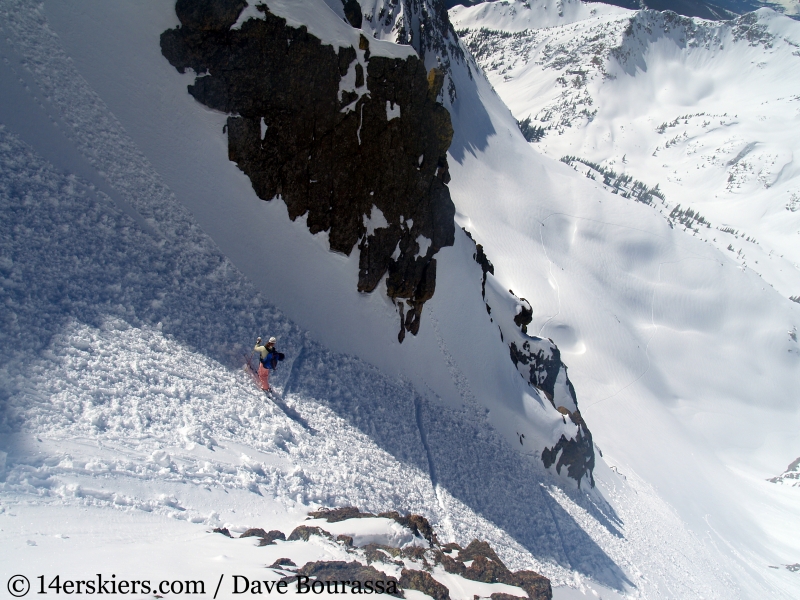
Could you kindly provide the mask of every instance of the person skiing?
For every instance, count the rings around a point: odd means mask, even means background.
[[[277,351],[275,345],[277,341],[275,337],[270,337],[266,345],[262,345],[262,338],[259,337],[253,350],[259,353],[259,360],[258,377],[263,391],[270,391],[269,380],[269,370],[277,368],[277,362],[284,360],[284,354]]]

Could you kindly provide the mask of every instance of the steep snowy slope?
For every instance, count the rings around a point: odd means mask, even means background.
[[[542,567],[557,583],[574,582],[573,568],[621,590],[627,576],[561,505],[573,505],[564,493],[539,486],[555,484],[544,471],[536,450],[577,429],[517,375],[480,298],[481,267],[472,260],[474,245],[464,235],[460,271],[444,271],[464,300],[473,295],[478,329],[466,329],[487,353],[478,360],[497,364],[476,377],[496,376],[506,383],[481,399],[498,410],[490,412],[472,396],[481,388],[470,385],[427,314],[427,346],[411,348],[411,359],[425,366],[398,379],[396,365],[387,374],[341,352],[350,345],[385,343],[391,349],[366,356],[383,365],[411,360],[396,354],[396,308],[379,294],[363,297],[354,293],[353,262],[329,254],[326,242],[307,234],[303,222],[291,225],[278,202],[268,205],[256,199],[248,183],[240,187],[239,204],[269,210],[280,221],[263,243],[286,259],[258,262],[264,214],[242,226],[236,211],[206,223],[233,252],[244,241],[238,256],[269,294],[289,294],[289,310],[321,312],[340,293],[343,316],[361,320],[357,326],[337,331],[336,311],[328,307],[321,331],[338,348],[334,354],[304,336],[265,302],[185,215],[168,187],[67,59],[48,23],[82,16],[80,12],[48,13],[53,21],[42,21],[36,7],[21,5],[6,10],[12,40],[4,49],[4,209],[4,347],[4,484],[12,518],[35,496],[46,506],[122,507],[209,524],[231,523],[231,514],[247,509],[241,528],[295,503],[360,504],[363,508],[414,510],[430,515],[452,541],[484,537],[469,521],[492,533],[506,560]],[[127,126],[137,134],[158,134],[149,148],[182,195],[201,192],[193,207],[203,219],[203,202],[228,183],[244,182],[214,137],[221,128],[205,129],[210,115],[187,97],[180,78],[158,55],[158,46],[130,44],[129,67],[141,66],[140,49],[158,58],[147,65],[176,80],[178,107],[163,107],[182,124],[179,108],[200,117],[194,132],[201,144],[223,151],[205,154],[207,171],[191,163],[202,156],[184,154],[183,144],[168,149],[170,120],[140,110],[142,97],[121,86],[101,68],[85,72],[110,88],[120,114],[143,119]],[[234,377],[223,365],[239,367],[255,334],[277,333],[292,365],[275,379],[287,402],[265,408],[246,376]],[[154,5],[151,12],[106,13],[108,29],[84,20],[87,30],[66,28],[63,34],[105,34],[115,25],[140,18],[151,42],[173,23],[170,10]],[[517,430],[525,431],[531,451],[522,455],[514,450]],[[361,337],[370,318],[374,305],[381,328]],[[509,408],[518,415],[511,420],[502,405],[515,397],[528,403]],[[259,509],[250,508],[265,493],[279,500]],[[461,308],[446,325],[470,323]],[[346,448],[352,450],[357,473],[348,474]],[[83,35],[74,56],[97,40]],[[494,431],[486,415],[514,431]],[[149,99],[158,105],[165,88],[154,88]],[[101,511],[91,520],[112,523],[116,519]],[[141,92],[146,69],[130,83]],[[521,491],[511,474],[533,482]],[[240,499],[228,499],[228,490],[248,490]],[[308,458],[285,459],[300,447]],[[433,386],[443,386],[449,397],[437,398]],[[337,442],[323,442],[319,432],[329,432]],[[321,401],[319,421],[311,415]]]
[[[652,207],[621,195],[595,195],[603,175],[584,186],[570,178],[570,191],[543,182],[568,176],[552,165],[544,172],[534,172],[523,148],[492,163],[483,154],[481,164],[467,156],[462,178],[454,168],[454,182],[464,183],[463,194],[453,193],[458,207],[476,226],[476,234],[500,272],[513,273],[507,283],[532,302],[535,329],[554,338],[564,352],[577,388],[591,390],[582,412],[606,440],[595,437],[606,454],[648,476],[689,521],[705,520],[709,531],[722,532],[720,520],[739,520],[719,508],[741,506],[759,524],[739,551],[783,547],[787,557],[798,552],[793,537],[784,530],[793,511],[777,516],[797,501],[793,494],[781,495],[757,480],[769,477],[768,462],[776,473],[797,453],[795,382],[798,368],[794,329],[798,316],[797,305],[787,299],[798,272],[787,259],[760,257],[759,264],[772,263],[757,274],[724,249],[720,251],[680,228],[669,226]],[[570,25],[515,34],[491,31],[514,28],[504,24],[512,9],[524,17],[530,13],[523,5],[498,4],[452,11],[457,29],[471,24],[466,40],[518,117],[552,115],[543,125],[557,123],[536,146],[558,158],[564,154],[580,155],[569,144],[585,149],[613,147],[631,129],[626,161],[641,165],[639,171],[627,171],[652,186],[660,182],[645,170],[653,150],[641,143],[636,119],[601,120],[602,112],[637,111],[642,120],[653,119],[639,100],[658,84],[658,63],[635,69],[628,77],[609,55],[616,22],[623,33],[629,19],[596,15]],[[796,252],[794,213],[777,204],[774,190],[763,190],[761,213],[719,207],[720,227],[739,221],[750,229],[762,228],[774,254]],[[491,232],[482,232],[488,211],[508,215],[502,221],[520,231],[520,240],[503,231],[505,256],[492,256]],[[751,41],[731,42],[736,52],[764,52],[756,33],[773,36],[776,58],[784,41],[753,21]],[[619,86],[627,76],[626,92],[614,95],[604,107],[592,94],[591,74],[598,88]],[[541,262],[533,268],[533,252],[513,252],[523,238],[539,237]],[[716,507],[712,513],[689,515],[703,496]],[[793,185],[791,155],[776,187]],[[513,158],[518,161],[514,182],[502,181],[494,172],[509,172]],[[794,23],[759,12],[774,27],[794,27]],[[674,57],[667,65],[703,80]],[[782,133],[774,141],[764,136],[765,144],[794,143],[795,139]],[[566,76],[579,80],[580,85],[562,87],[554,79]],[[498,199],[470,204],[468,214],[459,198]],[[792,81],[774,73],[770,80],[779,88]],[[681,201],[665,183],[660,186],[670,202]],[[667,20],[671,17],[643,13],[635,19]],[[505,133],[495,127],[495,134],[517,139],[511,124]],[[607,158],[619,170],[623,153]],[[675,93],[693,91],[675,80]],[[728,235],[712,228],[711,240]],[[616,79],[602,78],[613,69],[619,69]],[[771,505],[769,517],[756,507]],[[654,25],[646,36],[660,37]],[[582,98],[589,115],[580,115]],[[585,159],[600,162],[599,152]],[[657,159],[675,170],[678,164]]]
[[[282,201],[263,202],[227,155],[226,115],[206,109],[185,91],[195,74],[179,75],[160,54],[159,35],[178,24],[172,5],[51,2],[40,7],[6,1],[3,28],[12,75],[5,80],[42,102],[46,122],[32,132],[18,105],[4,106],[4,226],[4,276],[9,354],[4,358],[5,474],[3,517],[14,532],[3,565],[70,564],[55,545],[12,521],[21,516],[45,536],[57,533],[48,511],[87,509],[90,519],[126,533],[115,512],[157,531],[199,540],[210,525],[290,529],[310,504],[357,505],[367,510],[416,510],[430,517],[442,537],[465,544],[473,537],[488,539],[514,568],[536,568],[561,586],[636,597],[792,597],[794,574],[766,566],[794,563],[796,531],[775,524],[790,515],[793,489],[764,481],[793,459],[797,414],[789,391],[797,386],[797,348],[785,333],[797,319],[795,307],[704,245],[671,228],[649,208],[610,194],[562,164],[537,155],[522,138],[510,114],[451,38],[420,37],[428,3],[388,3],[409,19],[408,34],[429,67],[442,62],[448,73],[440,99],[450,111],[455,132],[448,157],[457,222],[471,232],[494,265],[494,274],[483,272],[474,242],[456,228],[453,246],[439,250],[435,295],[426,302],[418,334],[397,342],[398,310],[379,286],[371,295],[356,293],[360,256],[329,253],[327,233],[309,234],[304,216],[292,222]],[[531,307],[527,330],[558,341],[581,408],[604,401],[585,418],[615,470],[597,456],[594,491],[542,467],[541,449],[577,432],[577,424],[527,383],[509,357],[509,336],[526,337],[508,321]],[[285,400],[265,404],[239,369],[238,356],[257,333],[276,332],[290,359],[275,381]],[[329,43],[359,43],[336,2],[276,2],[269,8]],[[221,552],[221,538],[186,551],[186,565]],[[68,134],[70,146],[61,154],[57,132],[38,138],[51,118]],[[142,549],[100,534],[97,545],[131,554]],[[160,518],[170,516],[205,525],[175,529]],[[60,254],[40,243],[42,231],[57,237]],[[364,29],[369,35],[376,16],[364,2]],[[568,394],[552,401],[574,414]],[[752,429],[731,446],[731,434],[746,426]],[[67,536],[78,543],[85,519]],[[767,515],[755,510],[759,502],[774,507]],[[189,207],[202,232],[177,203]],[[74,153],[90,165],[68,163]],[[220,562],[229,574],[239,563]],[[380,35],[393,42],[391,25]]]

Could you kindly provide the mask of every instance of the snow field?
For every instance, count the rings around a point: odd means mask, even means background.
[[[732,253],[738,263],[760,274],[786,298],[799,286],[797,240],[800,228],[792,202],[797,193],[797,168],[791,156],[796,152],[797,100],[792,78],[783,76],[797,63],[800,31],[796,22],[764,9],[730,23],[694,21],[650,11],[588,12],[587,4],[578,18],[569,18],[569,12],[552,21],[537,17],[547,3],[533,3],[529,10],[521,2],[454,9],[451,13],[457,28],[469,28],[466,39],[492,83],[519,120],[531,116],[534,125],[543,125],[549,131],[536,147],[552,158],[574,155],[630,175],[651,187],[658,185],[668,201],[654,207],[666,216],[678,205],[698,212],[713,225],[710,229],[694,227],[686,232]],[[634,36],[625,36],[629,23]],[[498,33],[479,32],[482,27]]]

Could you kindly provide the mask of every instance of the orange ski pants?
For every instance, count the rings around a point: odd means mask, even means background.
[[[269,378],[269,369],[264,367],[262,364],[259,364],[258,375],[262,390],[270,390],[268,382]]]

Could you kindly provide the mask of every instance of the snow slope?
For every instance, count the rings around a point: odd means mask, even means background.
[[[738,262],[759,274],[787,298],[800,291],[800,228],[798,171],[796,161],[800,108],[795,77],[786,76],[800,65],[800,24],[765,8],[727,23],[705,22],[652,11],[609,11],[605,5],[568,2],[558,8],[547,2],[489,4],[452,10],[456,28],[470,30],[465,39],[501,96],[519,120],[530,117],[533,125],[542,125],[548,132],[536,148],[557,159],[572,155],[586,162],[573,164],[580,173],[602,178],[585,163],[594,163],[660,189],[667,201],[656,206],[666,217],[679,205],[684,211],[691,208],[712,225],[710,229],[694,226],[690,232],[735,255]],[[503,33],[478,33],[481,28]]]
[[[538,569],[562,588],[635,597],[791,597],[797,585],[792,573],[767,567],[796,562],[798,536],[791,519],[797,489],[764,482],[796,456],[798,349],[785,332],[798,320],[797,308],[712,247],[671,228],[649,207],[612,195],[559,162],[540,156],[522,139],[510,114],[472,64],[455,63],[451,72],[459,97],[450,103],[456,136],[449,152],[458,219],[484,248],[497,269],[486,285],[499,297],[509,287],[535,309],[530,330],[555,339],[564,353],[582,410],[612,468],[599,459],[594,492],[543,470],[538,453],[571,427],[518,376],[480,295],[481,272],[465,234],[441,254],[437,289],[418,336],[396,344],[395,309],[383,294],[356,295],[357,258],[328,253],[324,234],[310,236],[301,222],[291,223],[281,202],[263,203],[227,157],[222,115],[203,109],[184,90],[191,76],[180,76],[159,56],[158,35],[177,23],[169,4],[3,2],[4,88],[17,90],[3,106],[2,131],[4,348],[2,375],[4,477],[2,500],[4,569],[80,568],[63,544],[107,549],[86,559],[86,568],[115,568],[115,556],[154,555],[138,563],[157,570],[209,563],[227,540],[205,538],[208,526],[290,528],[314,503],[423,512],[449,540],[488,539],[510,565]],[[276,332],[289,360],[275,381],[285,400],[267,404],[238,367],[254,335]],[[292,259],[260,261],[264,248]],[[308,1],[308,14],[325,15],[323,3]],[[154,530],[180,540],[159,547]],[[218,570],[231,572],[244,558],[238,554]],[[66,524],[51,517],[59,510],[71,516]]]

